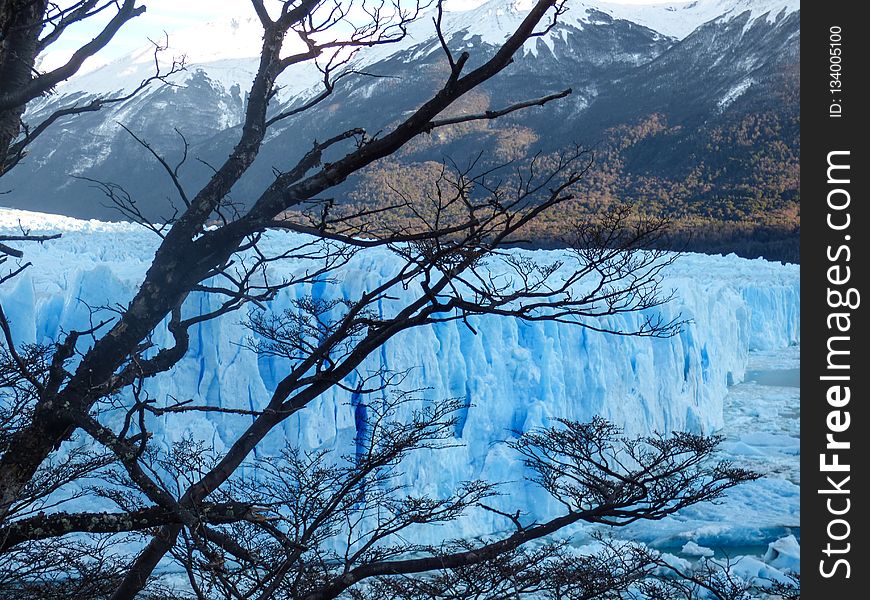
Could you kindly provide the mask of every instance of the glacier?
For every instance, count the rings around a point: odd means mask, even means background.
[[[723,406],[730,387],[744,380],[751,352],[769,352],[799,344],[800,284],[798,266],[727,256],[684,255],[666,270],[663,288],[674,290],[674,300],[661,308],[667,317],[680,316],[690,321],[679,335],[666,339],[619,337],[555,322],[528,323],[488,316],[472,320],[474,331],[459,321],[403,332],[367,361],[362,370],[411,369],[403,387],[421,390],[426,399],[462,398],[465,406],[454,433],[457,444],[432,454],[416,454],[403,464],[401,480],[417,493],[442,494],[464,481],[480,479],[510,483],[510,492],[494,501],[506,508],[528,507],[531,515],[541,517],[559,508],[539,488],[523,482],[523,465],[502,441],[520,432],[550,424],[556,418],[586,420],[600,414],[632,434],[677,430],[711,433],[724,428]],[[18,342],[50,343],[71,329],[85,329],[91,318],[89,307],[126,305],[143,277],[159,239],[152,233],[130,223],[102,223],[0,208],[0,230],[63,234],[59,240],[24,247],[30,268],[0,289],[0,298]],[[243,325],[244,313],[233,313],[198,325],[191,333],[190,353],[169,373],[148,382],[147,392],[157,400],[195,398],[198,404],[238,408],[261,408],[286,366],[279,357],[259,355],[243,343],[252,333]],[[272,455],[290,443],[309,449],[332,448],[351,451],[359,423],[357,404],[348,392],[338,389],[323,395],[269,436],[255,452]],[[274,312],[290,307],[294,299],[306,294],[332,298],[352,298],[375,284],[394,270],[396,258],[385,250],[360,253],[342,272],[340,282],[284,290],[269,304]],[[191,434],[223,450],[251,417],[200,413],[161,417],[150,425],[157,443],[167,445]],[[504,519],[490,512],[421,535],[421,543],[455,535],[477,535],[505,528]],[[219,299],[201,294],[190,297],[185,310],[217,308]],[[294,241],[292,234],[270,232],[263,243],[276,250]],[[610,325],[628,328],[639,323],[643,316],[629,313]],[[555,251],[515,251],[541,261],[551,260]],[[293,264],[277,263],[273,267],[275,277],[292,272]],[[158,331],[153,341],[159,345],[171,343],[167,331]]]

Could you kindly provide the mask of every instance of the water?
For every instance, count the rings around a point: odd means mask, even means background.
[[[800,459],[799,381],[800,347],[790,347],[776,351],[751,354],[744,382],[731,386],[723,406],[724,428],[717,432],[725,437],[721,447],[720,458],[762,474],[762,479],[735,487],[720,501],[692,506],[671,517],[652,523],[637,523],[616,533],[621,538],[638,540],[664,551],[690,558],[681,549],[689,541],[714,551],[716,557],[763,556],[772,542],[789,535],[800,539],[799,465]]]
[[[745,378],[747,382],[755,383],[762,386],[779,387],[800,387],[800,368],[793,369],[756,370],[748,371]]]

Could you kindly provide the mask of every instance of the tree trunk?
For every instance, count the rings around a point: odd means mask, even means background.
[[[48,4],[47,0],[0,0],[0,96],[24,86],[31,80],[39,48],[38,44],[44,15]],[[25,108],[23,104],[0,111],[0,176],[2,176],[5,160],[10,146],[20,132],[21,120]]]

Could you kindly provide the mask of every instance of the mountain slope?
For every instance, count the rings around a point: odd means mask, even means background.
[[[537,245],[557,245],[563,223],[611,201],[634,201],[643,211],[673,216],[697,249],[738,251],[797,261],[799,125],[799,6],[794,0],[713,0],[644,7],[568,0],[569,11],[547,37],[530,40],[509,69],[450,109],[455,112],[488,110],[569,87],[575,92],[561,102],[513,114],[499,121],[455,126],[419,139],[335,192],[337,199],[366,205],[390,203],[385,177],[414,184],[446,156],[461,163],[485,149],[485,161],[496,163],[579,143],[595,149],[596,161],[571,215],[558,215],[528,235]],[[156,219],[172,215],[173,188],[153,159],[117,125],[123,122],[173,162],[181,157],[180,130],[192,148],[181,178],[190,187],[201,185],[234,145],[244,106],[244,91],[255,69],[252,21],[213,25],[190,37],[190,42],[212,41],[193,48],[191,67],[177,78],[178,86],[155,88],[110,110],[76,117],[46,133],[25,162],[4,178],[4,204],[84,217],[109,217],[116,215],[90,183],[68,175],[118,183],[131,192],[145,214]],[[270,135],[259,160],[233,191],[233,200],[245,204],[271,179],[273,170],[293,164],[314,140],[357,126],[373,133],[388,127],[434,92],[443,80],[446,64],[428,18],[419,20],[401,43],[364,50],[355,58],[354,68],[387,77],[348,77],[328,100],[301,117],[284,122]],[[449,13],[444,23],[451,48],[471,51],[471,66],[485,59],[523,16],[528,1],[493,0],[471,11]],[[31,111],[34,117],[90,95],[133,86],[152,69],[147,53],[113,64],[69,82]],[[282,107],[296,103],[316,92],[319,73],[309,67],[288,74],[278,98]]]

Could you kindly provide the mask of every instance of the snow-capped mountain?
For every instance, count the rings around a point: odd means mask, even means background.
[[[726,23],[738,17],[746,17],[747,28],[760,19],[772,23],[799,10],[799,0],[704,0],[678,3],[646,5],[572,1],[568,2],[568,11],[559,18],[560,25],[541,40],[552,52],[556,38],[566,39],[565,28],[580,29],[614,21],[624,21],[638,25],[675,40],[681,40],[706,23]],[[205,70],[212,81],[223,84],[226,90],[236,84],[244,86],[255,73],[262,32],[259,22],[254,16],[205,23],[157,39],[168,46],[158,57],[164,68],[175,58],[184,56],[191,72],[174,77],[174,83],[183,84],[197,71]],[[533,4],[532,0],[490,0],[473,9],[446,12],[443,28],[448,36],[461,33],[465,41],[474,38],[487,45],[498,45],[517,27]],[[154,71],[153,45],[147,45],[129,55],[61,84],[58,88],[60,98],[79,93],[110,93],[131,89]],[[439,51],[432,24],[425,18],[412,23],[405,37],[398,43],[362,49],[353,62],[355,68],[366,67],[421,45],[424,51],[415,53],[416,58]],[[282,81],[285,97],[291,98],[320,83],[321,76],[316,69],[303,67],[287,73]],[[301,50],[300,41],[289,38],[285,44],[285,55]],[[525,45],[524,54],[537,55],[537,40],[531,40]],[[53,97],[49,103],[54,105],[59,98]]]
[[[528,41],[509,69],[453,107],[454,111],[489,109],[570,87],[575,92],[561,102],[511,115],[503,120],[463,129],[444,130],[410,144],[396,159],[405,164],[475,155],[484,147],[495,162],[538,150],[550,151],[578,142],[596,148],[596,168],[588,182],[589,197],[642,201],[652,210],[734,223],[762,214],[793,221],[798,195],[799,120],[798,91],[800,16],[798,0],[711,0],[643,6],[568,0],[568,10],[548,35]],[[186,53],[189,67],[174,79],[175,86],[154,86],[129,101],[57,124],[36,143],[27,159],[3,179],[3,204],[85,217],[117,217],[90,185],[69,175],[118,183],[133,193],[145,214],[157,218],[171,213],[172,184],[161,175],[160,168],[117,124],[123,123],[174,162],[182,153],[177,128],[191,144],[191,159],[182,171],[182,180],[191,188],[203,183],[211,171],[205,163],[219,164],[234,144],[244,108],[246,88],[255,70],[259,40],[256,20],[241,18],[170,35],[168,57]],[[429,17],[414,22],[402,42],[360,50],[351,68],[389,77],[352,76],[344,79],[331,98],[303,116],[282,123],[270,135],[259,160],[233,192],[241,203],[256,195],[275,169],[291,165],[313,141],[353,127],[381,131],[428,97],[442,81],[446,64]],[[530,0],[491,0],[472,10],[447,12],[443,25],[451,48],[471,52],[471,65],[485,59],[513,30],[532,4]],[[35,121],[52,109],[132,87],[154,71],[152,51],[146,49],[58,86],[56,93],[31,107],[30,118]],[[310,64],[282,75],[277,105],[292,105],[318,91],[321,74]],[[363,177],[336,191],[336,197],[372,201],[372,185]]]

